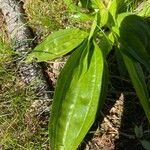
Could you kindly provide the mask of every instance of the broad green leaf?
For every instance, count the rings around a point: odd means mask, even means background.
[[[141,143],[145,150],[150,150],[150,141],[145,140],[141,140]]]
[[[130,13],[122,13],[118,15],[117,18],[115,26],[114,26],[111,28],[114,34],[115,33],[119,38],[120,34],[120,31],[119,31],[122,21],[128,16],[132,14]]]
[[[145,20],[141,17],[134,15],[130,15],[126,17],[122,20],[122,21],[120,25],[120,35],[123,41],[125,37],[125,40],[128,39],[126,38],[131,36],[129,35],[135,36],[141,41],[144,46],[147,46],[149,44],[150,38],[150,29],[148,25]],[[129,39],[130,41],[130,38]]]
[[[89,45],[87,45],[88,41],[76,49],[71,56],[67,62],[60,75],[58,79],[53,102],[49,128],[50,144],[52,150],[76,150],[78,146],[81,142],[86,134],[93,123],[95,119],[96,114],[100,96],[100,105],[104,101],[102,92],[104,91],[106,84],[104,83],[106,75],[105,74],[105,63],[102,52],[99,48],[96,43]]]
[[[124,62],[126,66],[132,82],[135,89],[137,95],[144,110],[147,117],[150,123],[150,98],[147,87],[146,85],[144,76],[143,71],[139,63],[127,56],[122,53],[124,61]]]
[[[119,12],[120,13],[124,11],[124,9],[123,9],[126,2],[124,1],[126,0],[111,0],[109,4],[108,9],[110,13],[114,19],[115,20]]]
[[[54,59],[64,55],[71,51],[75,48],[80,44],[84,41],[83,40],[89,35],[87,33],[78,29],[72,28],[74,29],[66,29],[55,32],[50,35],[41,43],[36,47],[33,50],[29,55],[27,59],[27,61],[31,61],[33,58],[37,58],[37,61],[45,61]]]
[[[127,55],[130,57],[131,57],[143,64],[150,73],[150,58],[144,46],[139,39],[135,36],[130,36],[130,41],[128,41],[124,39],[125,40],[121,42],[122,46],[122,51]]]
[[[109,18],[109,13],[107,9],[105,8],[106,9],[101,9],[100,12],[100,19],[101,17],[100,25],[101,27],[105,26],[108,22]]]
[[[145,66],[150,73],[150,60],[149,51],[147,48],[149,44],[150,38],[150,30],[147,24],[142,18],[135,15],[130,15],[126,17],[121,21],[119,29],[119,40],[121,44],[122,49],[124,53],[128,54],[128,56],[132,57],[137,60]]]
[[[91,2],[97,6],[99,10],[100,14],[100,20],[101,18],[100,23],[100,25],[101,27],[107,24],[109,16],[108,11],[106,7],[102,1],[96,0],[92,0]],[[104,18],[104,16],[105,16],[105,17]]]
[[[111,16],[109,11],[108,10],[107,6],[104,5],[103,1],[99,0],[93,0],[91,1],[93,5],[96,5],[99,10],[100,16],[100,25],[99,23],[97,24],[101,26],[99,27],[108,26],[112,26],[114,23],[113,17]]]
[[[118,14],[117,18],[117,22],[116,26],[119,28],[123,20],[127,17],[133,14],[129,12],[123,12],[125,13]]]
[[[118,11],[118,6],[119,0],[112,0],[109,7],[109,11],[110,13],[114,19],[115,21]]]

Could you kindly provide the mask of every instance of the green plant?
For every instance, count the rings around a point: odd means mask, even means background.
[[[120,0],[115,0],[104,3],[98,0],[91,0],[89,4],[87,0],[87,4],[80,0],[82,6],[87,6],[87,9],[90,9],[89,13],[82,12],[82,7],[75,5],[72,0],[65,0],[65,3],[68,5],[71,12],[78,16],[78,18],[82,20],[89,18],[94,21],[90,31],[84,31],[75,28],[71,29],[66,29],[55,32],[48,36],[46,40],[37,46],[29,55],[27,60],[30,61],[35,58],[39,61],[45,61],[54,59],[66,54],[71,51],[73,51],[58,79],[54,97],[50,121],[49,129],[50,145],[52,150],[75,150],[83,139],[94,121],[98,108],[102,108],[106,95],[108,80],[107,76],[108,72],[106,60],[111,51],[114,50],[119,54],[120,60],[123,60],[128,72],[138,97],[147,117],[150,123],[150,97],[144,75],[145,72],[150,73],[150,54],[149,50],[150,32],[150,27],[147,21],[141,17],[132,13],[128,12],[128,1]]]

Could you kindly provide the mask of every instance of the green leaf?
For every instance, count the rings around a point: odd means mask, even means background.
[[[112,0],[110,6],[109,7],[109,11],[110,13],[114,19],[115,21],[118,11],[118,2],[120,1],[116,0]]]
[[[150,142],[146,140],[141,140],[141,143],[145,150],[150,150]]]
[[[144,76],[143,71],[139,63],[122,53],[124,61],[124,62],[126,66],[132,82],[135,89],[137,95],[144,110],[149,122],[150,122],[150,99],[147,87],[146,85]]]
[[[100,21],[100,25],[98,22],[97,24],[101,27],[106,26],[110,26],[114,25],[114,21],[113,18],[108,10],[107,6],[104,5],[103,1],[97,0],[93,0],[91,1],[93,5],[97,6],[98,10],[99,8]]]
[[[31,61],[33,58],[37,58],[37,62],[50,60],[57,58],[66,54],[71,51],[75,48],[80,44],[84,41],[83,40],[89,35],[87,33],[81,30],[73,28],[74,29],[66,29],[55,32],[50,35],[41,43],[36,47],[33,50],[29,55],[27,59],[27,61]]]
[[[132,57],[144,65],[150,73],[150,60],[149,51],[147,48],[149,44],[150,36],[150,30],[147,24],[142,18],[135,15],[130,15],[128,16],[127,16],[121,21],[119,31],[120,29],[119,41],[120,41],[123,52],[129,56]]]
[[[95,119],[96,114],[100,96],[100,104],[103,104],[104,99],[103,99],[103,93],[100,91],[104,91],[106,83],[102,83],[105,81],[104,77],[106,77],[105,72],[105,63],[102,52],[99,48],[95,42],[91,45],[87,45],[88,41],[76,49],[71,56],[67,62],[60,75],[58,79],[53,102],[49,128],[50,144],[52,150],[76,150],[78,146],[83,139],[86,134],[93,123]]]
[[[149,44],[150,36],[150,29],[146,22],[143,18],[135,15],[128,15],[130,16],[126,16],[122,21],[120,27],[120,35],[123,41],[125,39],[126,41],[128,36],[129,39],[130,41],[130,35],[135,36],[141,41],[144,46],[147,46]]]
[[[101,27],[107,24],[109,16],[108,11],[106,7],[102,1],[96,0],[92,0],[92,3],[98,7],[100,15],[100,20],[101,18],[100,23],[100,25]],[[105,17],[104,18],[104,16],[105,16]]]
[[[100,12],[100,16],[101,20],[100,21],[100,25],[101,27],[105,26],[108,22],[109,18],[109,13],[107,9],[105,8],[106,9],[101,9]],[[105,17],[104,18],[104,16],[105,16]]]
[[[108,7],[110,7],[108,9],[110,13],[114,19],[115,20],[118,14],[119,13],[124,11],[124,9],[123,9],[125,4],[125,0],[111,0]]]
[[[150,59],[148,54],[144,46],[139,40],[136,36],[132,36],[131,34],[130,39],[130,41],[122,41],[122,51],[127,55],[130,57],[131,57],[143,64],[150,73]]]
[[[132,14],[130,13],[122,13],[117,16],[116,25],[112,27],[112,31],[119,36],[120,36],[120,31],[119,31],[122,21],[128,16]]]

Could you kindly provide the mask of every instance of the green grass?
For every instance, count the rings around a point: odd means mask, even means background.
[[[64,28],[64,22],[65,18],[66,8],[63,2],[63,0],[27,0],[24,5],[25,11],[26,12],[29,25],[32,27],[37,34],[38,38],[40,38],[39,37],[43,39],[46,36],[51,32],[55,30],[57,30],[61,28]]]
[[[0,145],[4,145],[4,149],[27,149],[27,150],[31,149],[35,150],[36,149],[42,149],[43,146],[48,143],[47,134],[47,128],[41,126],[42,124],[43,123],[39,120],[42,119],[37,117],[31,116],[33,115],[29,113],[30,107],[35,99],[34,94],[34,90],[33,92],[32,87],[25,87],[24,84],[19,81],[19,77],[18,77],[16,68],[12,61],[11,54],[12,56],[11,50],[5,49],[7,46],[3,44],[3,46],[2,50],[0,47],[0,54],[1,52],[0,61],[1,59],[0,66]],[[7,54],[2,54],[3,51],[7,52]]]
[[[6,149],[25,150],[23,149],[30,150],[40,150],[45,148],[43,147],[48,147],[47,119],[44,119],[47,121],[43,121],[44,117],[43,116],[37,117],[28,111],[31,110],[31,106],[35,100],[34,92],[31,86],[25,86],[21,81],[18,75],[17,68],[16,64],[14,62],[12,57],[15,53],[10,49],[9,40],[6,34],[5,24],[3,24],[3,28],[0,28],[0,148]],[[0,22],[2,22],[2,19],[0,15]]]
[[[36,33],[39,40],[40,41],[43,39],[49,34],[54,31],[65,28],[70,27],[77,27],[86,29],[91,27],[91,22],[87,21],[88,22],[83,22],[72,19],[71,15],[72,15],[67,8],[63,0],[27,0],[24,5],[25,11],[25,12],[27,15],[27,19],[29,24]]]
[[[25,87],[20,83],[18,79],[15,71],[9,69],[9,70],[5,68],[5,71],[3,68],[3,79],[0,80],[1,89],[0,96],[0,141],[1,145],[3,145],[5,149],[41,149],[40,147],[44,146],[46,141],[46,147],[48,143],[47,129],[46,124],[47,126],[47,121],[46,119],[45,123],[44,127],[42,127],[43,123],[40,117],[33,116],[29,111],[32,104],[34,100],[34,93],[30,87]]]

